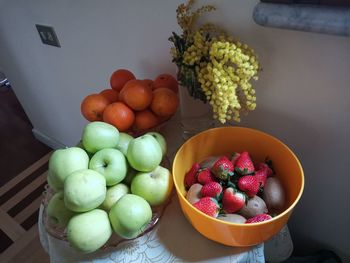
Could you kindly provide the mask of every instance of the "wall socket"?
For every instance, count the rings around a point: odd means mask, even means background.
[[[53,27],[49,26],[41,25],[37,24],[35,25],[37,29],[42,42],[45,44],[54,46],[59,47],[61,47],[58,39],[54,29]]]

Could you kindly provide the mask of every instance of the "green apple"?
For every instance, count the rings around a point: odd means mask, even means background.
[[[115,233],[121,237],[126,239],[130,239],[135,238],[143,232],[151,220],[152,216],[152,211],[150,206],[146,200],[139,196],[131,194],[126,194],[118,200],[118,202],[113,206],[109,212],[109,218],[113,229]]]
[[[82,149],[87,152],[87,153],[89,157],[90,158],[91,158],[93,154],[89,152],[85,149],[83,145],[82,140],[80,140],[78,144],[75,146]]]
[[[52,178],[51,172],[49,171],[48,170],[47,181],[47,182],[49,186],[55,193],[61,190],[56,187],[56,184],[53,183],[51,178]]]
[[[85,212],[96,208],[101,205],[104,200],[106,196],[106,180],[104,176],[97,172],[93,170],[87,169],[79,170],[74,172],[67,177],[64,183],[64,201],[67,208],[73,211],[78,212]]]
[[[130,141],[127,153],[127,158],[129,163],[131,167],[139,171],[148,172],[154,170],[160,163],[162,159],[162,151],[160,146],[156,139],[151,135],[145,134]]]
[[[85,150],[84,146],[83,145],[82,140],[80,140],[76,146],[77,147],[82,149]]]
[[[90,253],[95,251],[102,247],[108,240],[111,236],[113,232],[109,221],[108,214],[103,210],[99,209],[95,209],[90,211],[76,215],[72,217],[68,224],[67,229],[67,238],[70,245],[76,249],[82,252],[86,253]]]
[[[160,146],[162,151],[162,156],[164,157],[166,155],[167,149],[167,144],[165,139],[163,135],[157,132],[147,132],[149,133],[145,133],[151,135],[156,139]]]
[[[129,167],[128,170],[127,174],[123,181],[122,182],[127,185],[130,186],[131,186],[131,183],[133,179],[136,175],[139,172],[131,167]]]
[[[59,192],[55,193],[51,198],[48,203],[47,209],[47,213],[49,220],[52,224],[65,227],[68,223],[71,218],[75,213],[66,208],[65,204],[64,203],[64,197],[63,190]]]
[[[112,186],[107,189],[106,197],[103,203],[102,204],[102,208],[106,211],[108,212],[115,203],[123,196],[130,193],[130,190],[128,186],[122,183],[119,183],[119,184]]]
[[[127,152],[128,146],[131,140],[134,139],[132,136],[126,133],[120,131],[118,144],[116,148],[119,150],[126,156]]]
[[[169,170],[161,166],[157,166],[153,171],[149,172],[142,172],[138,173],[132,181],[131,186],[131,193],[140,196],[146,200],[151,206],[157,206],[163,204],[167,200],[171,193],[173,188],[173,183],[172,176]]]
[[[127,161],[123,153],[116,149],[108,148],[100,150],[93,155],[89,163],[89,169],[95,170],[101,174],[106,178],[106,182],[107,186],[115,185],[120,182],[124,179],[127,173],[128,167]]]
[[[71,148],[59,149],[54,151],[49,160],[49,164],[48,168],[49,172],[48,174],[49,180],[48,178],[49,183],[54,189],[58,190],[63,188],[64,182],[67,176],[73,172],[79,170],[88,168],[89,158],[86,152],[82,149],[78,147],[69,147]]]
[[[85,150],[91,153],[94,153],[102,149],[107,148],[114,148],[118,145],[119,137],[119,132],[117,128],[110,124],[104,122],[94,121],[96,122],[91,122],[85,126],[83,131],[82,138],[82,143]]]

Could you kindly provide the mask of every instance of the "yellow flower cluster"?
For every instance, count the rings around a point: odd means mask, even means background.
[[[238,41],[227,35],[224,31],[209,23],[205,24],[197,29],[194,29],[194,23],[202,13],[214,10],[215,8],[209,5],[201,7],[194,12],[189,11],[193,5],[195,0],[189,0],[188,5],[182,4],[177,8],[177,19],[179,24],[183,31],[183,35],[179,36],[175,33],[168,39],[174,43],[174,48],[171,49],[173,60],[178,66],[179,70],[179,80],[182,85],[188,86],[191,95],[204,101],[209,102],[213,109],[214,117],[223,123],[229,120],[240,121],[241,114],[256,109],[256,100],[255,91],[250,81],[258,79],[257,74],[260,68],[257,57],[252,49]]]
[[[214,117],[222,123],[232,119],[236,121],[240,121],[240,112],[245,111],[254,110],[256,106],[256,100],[255,91],[249,81],[253,78],[257,78],[257,74],[259,67],[257,59],[253,52],[248,46],[243,44],[223,35],[217,38],[213,38],[209,41],[206,41],[204,36],[201,32],[197,31],[194,36],[193,44],[184,52],[183,59],[183,63],[189,66],[195,66],[198,82],[206,97],[213,109]],[[206,60],[202,58],[209,58]]]
[[[177,16],[177,20],[179,25],[185,34],[187,34],[191,32],[198,18],[201,14],[215,10],[215,7],[211,5],[205,5],[192,12],[191,9],[193,6],[195,2],[195,0],[189,0],[187,4],[180,4],[177,9],[176,12]]]
[[[202,57],[207,55],[209,50],[209,47],[207,42],[205,41],[200,32],[196,32],[194,35],[193,40],[193,44],[187,48],[183,55],[183,62],[188,65],[192,66],[199,63]]]

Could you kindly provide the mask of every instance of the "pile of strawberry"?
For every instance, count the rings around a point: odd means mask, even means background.
[[[267,209],[262,213],[254,215],[248,218],[240,216],[240,213],[244,208],[250,199],[257,198],[262,195],[267,178],[275,175],[271,166],[271,162],[261,163],[254,164],[248,152],[244,151],[240,153],[235,153],[229,158],[226,156],[221,156],[211,157],[200,163],[194,163],[189,171],[185,174],[185,186],[188,191],[186,197],[189,202],[195,207],[206,214],[213,217],[220,218],[233,214],[244,219],[239,221],[239,223],[252,223],[261,222],[272,218],[268,213]]]

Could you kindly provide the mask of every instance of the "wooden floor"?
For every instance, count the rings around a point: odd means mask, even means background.
[[[0,166],[1,170],[0,179],[0,187],[13,178],[18,174],[35,162],[47,153],[52,150],[47,146],[35,139],[32,133],[32,125],[14,93],[11,89],[0,87]]]
[[[0,262],[49,262],[49,258],[41,246],[38,234],[37,220],[38,218],[39,207],[42,200],[42,193],[46,184],[47,168],[48,161],[51,153],[49,153],[29,167],[10,181],[0,188],[0,224],[2,240],[0,244],[2,251],[0,258]]]
[[[0,262],[49,262],[49,258],[41,246],[39,239],[37,226],[38,210],[46,180],[47,162],[52,149],[35,139],[32,133],[32,126],[16,97],[11,89],[0,88],[0,166],[1,170],[0,181]]]

